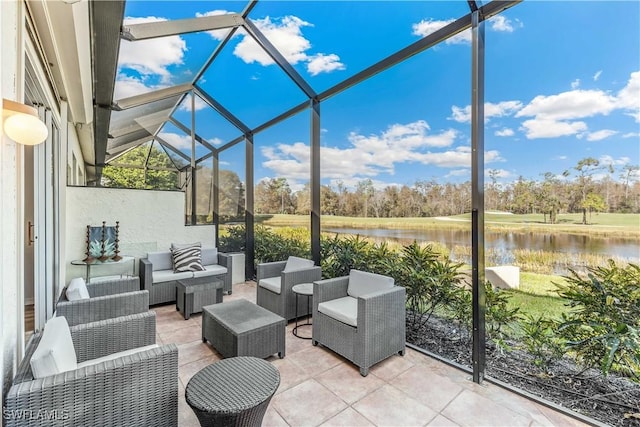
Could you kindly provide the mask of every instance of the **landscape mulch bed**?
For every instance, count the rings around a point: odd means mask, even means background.
[[[486,375],[504,382],[608,425],[630,427],[640,426],[640,384],[614,374],[605,377],[596,370],[582,370],[566,357],[550,366],[548,370],[544,371],[534,365],[532,355],[520,349],[517,342],[508,343],[511,350],[505,351],[488,342],[486,353]],[[456,326],[453,322],[432,316],[427,325],[422,327],[411,327],[411,319],[408,312],[407,333],[407,341],[412,344],[464,366],[471,367],[471,339],[466,331]]]

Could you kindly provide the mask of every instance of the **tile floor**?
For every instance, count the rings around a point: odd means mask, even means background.
[[[287,326],[286,345],[286,356],[283,360],[273,356],[269,359],[278,369],[281,375],[281,383],[269,406],[263,422],[264,426],[573,426],[584,425],[578,421],[488,383],[479,386],[471,381],[469,375],[408,348],[405,357],[394,356],[372,367],[367,377],[361,377],[357,368],[343,358],[320,346],[313,347],[310,340],[303,340],[292,335],[293,322]],[[153,308],[157,315],[157,343],[176,343],[179,349],[179,426],[184,427],[198,427],[198,421],[184,398],[185,387],[191,377],[203,367],[222,358],[209,344],[201,341],[201,314],[196,314],[186,321],[175,309],[175,304]],[[249,282],[235,286],[233,294],[224,296],[225,301],[240,298],[255,302],[255,283]]]

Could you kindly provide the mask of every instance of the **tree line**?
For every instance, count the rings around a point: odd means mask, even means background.
[[[610,164],[605,164],[594,158],[588,157],[578,161],[576,165],[560,173],[544,172],[538,180],[521,177],[510,183],[499,183],[499,171],[491,169],[487,171],[485,187],[485,210],[497,210],[520,214],[542,213],[546,222],[555,223],[559,213],[583,213],[583,223],[587,223],[587,216],[593,212],[640,213],[640,166],[627,164],[617,168]],[[426,217],[455,215],[469,212],[471,208],[471,185],[469,181],[461,183],[442,182],[438,180],[418,180],[412,185],[391,185],[378,189],[370,179],[360,180],[353,189],[341,182],[321,186],[321,213],[327,215],[386,218],[391,217]],[[140,147],[124,155],[118,163],[104,168],[102,185],[123,188],[146,188],[193,191],[190,172],[177,172],[168,155],[154,147]],[[308,214],[310,210],[310,187],[308,183],[300,191],[293,191],[285,177],[261,180],[255,187],[255,214]],[[234,171],[221,169],[219,175],[219,214],[223,222],[242,220],[244,213],[246,185]],[[213,185],[211,168],[199,166],[196,176],[196,213],[203,222],[211,222],[213,209]],[[190,201],[187,197],[187,212],[191,211]]]

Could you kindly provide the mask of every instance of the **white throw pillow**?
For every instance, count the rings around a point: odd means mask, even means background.
[[[69,301],[79,300],[86,299],[90,298],[86,285],[84,278],[80,277],[71,280],[67,288],[66,292],[66,296]]]
[[[311,260],[306,259],[293,256],[290,256],[287,261],[285,267],[283,271],[286,272],[313,267],[315,263]]]
[[[59,316],[49,320],[46,324],[39,343],[31,358],[30,363],[31,368],[34,378],[42,378],[60,373],[77,369],[77,359],[69,327],[65,317]]]

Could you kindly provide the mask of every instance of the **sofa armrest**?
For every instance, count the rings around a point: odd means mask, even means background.
[[[361,329],[367,333],[375,334],[376,328],[382,327],[393,329],[394,327],[405,330],[406,300],[406,289],[401,286],[395,286],[392,288],[375,292],[358,297],[358,306],[357,319],[358,329]]]
[[[78,362],[82,362],[122,351],[154,344],[156,337],[156,314],[152,310],[147,312],[89,323],[74,326],[70,327],[73,342]]]
[[[71,301],[59,301],[56,307],[56,315],[65,317],[70,326],[140,313],[143,313],[149,310],[149,291],[139,291],[129,292],[86,299]]]
[[[303,283],[313,283],[314,281],[321,280],[322,272],[321,267],[316,266],[312,267],[286,272],[281,272],[281,292],[291,295],[293,286]]]
[[[24,426],[28,415],[43,414],[52,418],[43,418],[37,423],[27,425],[49,425],[53,426],[80,425],[102,426],[109,425],[138,425],[177,426],[178,386],[178,350],[175,344],[168,344],[154,349],[150,349],[109,361],[44,378],[13,384],[7,394],[3,413],[6,426]],[[105,414],[110,415],[105,420]]]
[[[279,276],[284,269],[286,265],[286,261],[277,261],[275,262],[261,263],[257,265],[257,279],[258,283],[262,278],[275,277]]]
[[[140,258],[139,263],[140,289],[146,290],[150,290],[152,288],[153,280],[153,276],[152,274],[153,270],[153,266],[151,262],[146,258]]]
[[[90,283],[86,284],[90,297],[98,297],[123,293],[139,291],[140,289],[140,279],[136,275],[131,277],[125,277],[99,282]]]
[[[314,281],[313,284],[313,297],[314,313],[317,309],[319,303],[347,296],[347,292],[349,277],[347,276]]]

